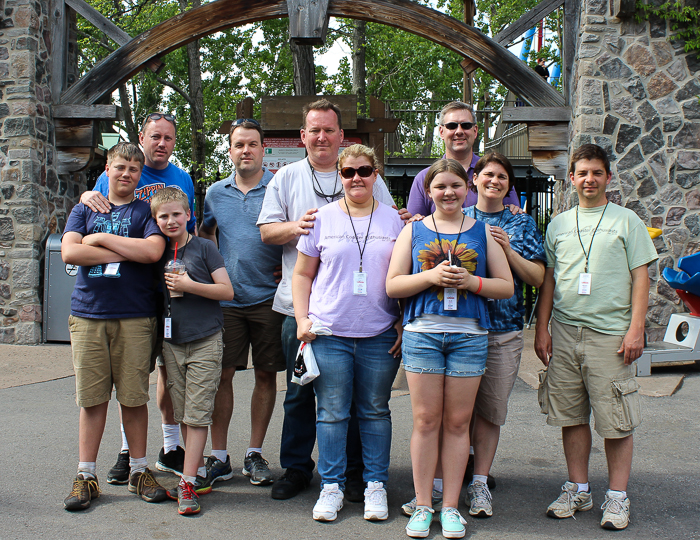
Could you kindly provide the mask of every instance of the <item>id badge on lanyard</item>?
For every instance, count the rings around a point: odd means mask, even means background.
[[[443,294],[444,310],[451,310],[449,311],[457,310],[458,296],[456,288],[445,288]],[[451,267],[455,267],[452,263],[452,253],[450,250],[448,253],[448,259]]]
[[[578,295],[590,295],[591,293],[592,275],[589,273],[581,273],[579,276]]]
[[[353,271],[353,295],[366,296],[367,294],[367,273],[362,271]]]

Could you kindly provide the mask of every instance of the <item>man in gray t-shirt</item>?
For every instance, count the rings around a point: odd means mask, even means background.
[[[233,123],[230,133],[230,157],[235,166],[235,171],[229,178],[217,182],[208,189],[204,205],[203,222],[199,232],[202,237],[217,241],[216,231],[218,227],[218,245],[234,288],[234,300],[221,303],[224,319],[222,374],[216,397],[211,429],[212,451],[207,461],[207,469],[213,481],[230,479],[233,474],[230,457],[227,452],[227,436],[233,409],[233,378],[236,371],[246,369],[251,345],[255,382],[251,403],[251,433],[242,471],[254,485],[267,485],[273,482],[266,460],[262,458],[262,447],[276,399],[276,373],[286,368],[281,342],[283,315],[274,311],[272,306],[277,286],[274,274],[281,263],[282,247],[263,244],[256,223],[272,173],[262,166],[264,134],[257,121],[250,119],[239,119]]]

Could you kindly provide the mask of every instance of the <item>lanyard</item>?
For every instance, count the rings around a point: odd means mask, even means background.
[[[314,191],[317,196],[324,199],[329,203],[333,202],[335,200],[341,195],[343,194],[342,183],[340,189],[337,191],[335,191],[337,186],[338,180],[338,172],[336,166],[334,185],[333,189],[333,193],[329,194],[324,193],[322,189],[319,181],[315,174],[315,171],[307,157],[307,161],[309,165],[312,177],[312,186]]]
[[[373,197],[372,206],[372,210],[370,214],[370,217],[366,235],[365,236],[364,243],[361,249],[359,239],[357,235],[349,208],[347,204],[347,200],[344,198],[345,203],[347,212],[349,217],[360,255],[360,260],[359,271],[362,272],[363,270],[363,257],[366,247],[371,225],[373,213],[375,206],[375,200]]]
[[[171,315],[171,297],[169,289],[168,290],[166,285],[165,290],[167,293],[168,300],[167,305],[167,312],[166,317],[170,317]],[[189,232],[187,234],[187,240],[185,244],[183,246],[181,252],[181,259],[179,260],[184,260],[184,254],[187,246],[188,246],[190,239],[191,236]]]
[[[431,215],[431,216],[435,230],[438,239],[438,243],[441,251],[447,261],[448,257],[444,252],[442,246],[440,235],[435,222],[434,215],[435,214]],[[462,219],[459,231],[455,245],[456,248],[459,244],[459,240],[461,236],[462,232],[463,223],[466,216],[463,212],[462,214]],[[451,264],[451,259],[450,262]]]
[[[589,257],[590,257],[593,241],[598,228],[603,218],[605,212],[609,203],[607,201],[597,225],[593,232],[589,246],[588,252],[587,254],[582,242],[580,234],[578,214],[579,207],[577,204],[576,211],[576,219],[577,233],[580,244],[585,257],[585,268],[584,272],[588,274]]]

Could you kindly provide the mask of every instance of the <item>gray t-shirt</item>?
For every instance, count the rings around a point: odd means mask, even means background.
[[[214,334],[223,328],[223,314],[218,301],[206,298],[190,293],[184,293],[183,297],[170,298],[164,279],[164,267],[167,261],[172,260],[174,255],[173,246],[168,245],[158,266],[163,290],[166,291],[165,298],[165,316],[168,317],[168,302],[170,306],[170,316],[172,320],[172,338],[166,341],[176,344],[188,343]],[[212,273],[225,265],[223,258],[212,241],[198,237],[192,236],[187,244],[178,248],[178,260],[184,261],[188,275],[194,281],[201,283],[213,284]]]
[[[314,181],[308,160],[304,159],[281,168],[275,175],[268,185],[260,215],[257,222],[258,226],[269,223],[285,223],[299,220],[310,208],[323,208],[329,201],[317,195],[314,190]],[[294,316],[291,284],[293,272],[297,257],[297,238],[283,245],[282,266],[282,278],[276,293],[273,305],[274,310],[289,316]],[[329,195],[342,188],[341,176],[336,171],[328,172],[315,171],[316,189]],[[382,178],[378,176],[373,189],[374,198],[390,207],[395,204]]]

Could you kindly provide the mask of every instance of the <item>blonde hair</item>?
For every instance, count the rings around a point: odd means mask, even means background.
[[[364,157],[369,161],[373,169],[378,169],[377,157],[373,149],[361,144],[354,144],[344,149],[341,153],[338,160],[338,169],[342,168],[344,161],[348,158],[353,157],[357,158]]]
[[[122,141],[110,148],[107,155],[107,165],[109,166],[115,158],[121,158],[128,161],[136,161],[140,163],[141,168],[143,168],[145,162],[145,158],[143,153],[138,146],[130,142],[126,142]]]
[[[181,204],[183,208],[187,213],[190,210],[189,203],[187,196],[183,191],[175,187],[165,187],[155,192],[151,199],[151,212],[153,217],[155,218],[160,207],[165,204],[173,202],[177,202]]]

